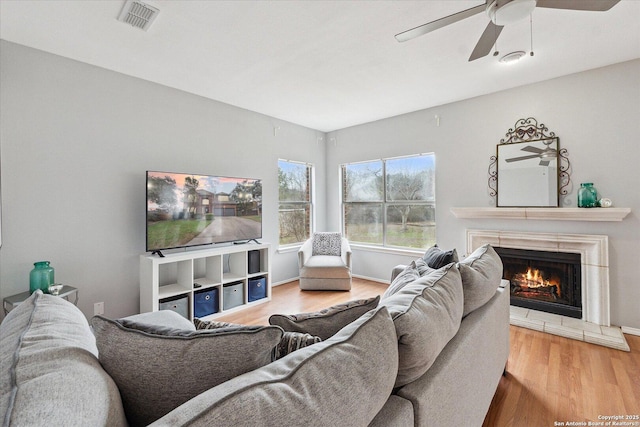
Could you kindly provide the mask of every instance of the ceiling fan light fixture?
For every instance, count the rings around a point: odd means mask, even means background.
[[[526,55],[526,51],[514,51],[503,56],[499,61],[500,62],[504,64],[513,64],[517,62],[521,59]]]
[[[507,25],[521,20],[531,15],[536,6],[536,0],[492,0],[487,6],[486,12],[493,23],[497,25]]]

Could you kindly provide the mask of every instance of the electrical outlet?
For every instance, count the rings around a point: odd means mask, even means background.
[[[94,315],[103,315],[104,313],[104,302],[96,302],[98,303],[94,303]]]

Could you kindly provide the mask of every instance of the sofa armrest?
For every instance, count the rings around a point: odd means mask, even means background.
[[[341,256],[343,260],[343,261],[348,268],[351,269],[352,264],[352,251],[350,247],[350,245],[347,239],[343,237],[342,239],[341,248]]]
[[[464,318],[456,335],[445,347],[429,370],[421,377],[398,390],[397,395],[411,401],[414,407],[415,425],[481,425],[489,407],[503,373],[509,354],[510,327],[509,322],[509,290],[499,287],[491,300]]]

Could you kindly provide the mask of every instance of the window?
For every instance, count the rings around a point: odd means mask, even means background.
[[[342,180],[343,230],[350,242],[384,246],[419,248],[431,247],[435,242],[435,154],[421,154],[411,156],[345,164],[341,166]]]
[[[279,204],[279,245],[288,245],[302,243],[310,237],[312,225],[312,184],[313,166],[306,163],[278,160]]]

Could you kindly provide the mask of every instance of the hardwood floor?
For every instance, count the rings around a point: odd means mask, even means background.
[[[599,416],[623,416],[617,422],[631,422],[619,425],[640,426],[640,419],[624,419],[640,415],[640,336],[625,335],[632,352],[626,352],[517,327],[511,326],[510,354],[507,367],[507,374],[501,380],[483,425],[485,427],[556,426],[603,421]],[[329,306],[354,299],[365,298],[382,294],[388,285],[354,278],[352,291],[299,291],[297,280],[274,288],[271,302],[218,318],[223,321],[254,325],[268,324],[269,315],[277,313],[288,314],[317,311]]]
[[[625,335],[632,352],[622,351],[517,327],[511,325],[510,342],[510,354],[507,367],[507,375],[502,378],[484,423],[484,427],[505,426],[548,426],[571,425],[567,422],[581,422],[585,423],[603,421],[599,416],[623,415],[619,421],[632,423],[619,425],[640,426],[640,391],[640,336]],[[635,419],[624,419],[628,416]]]

